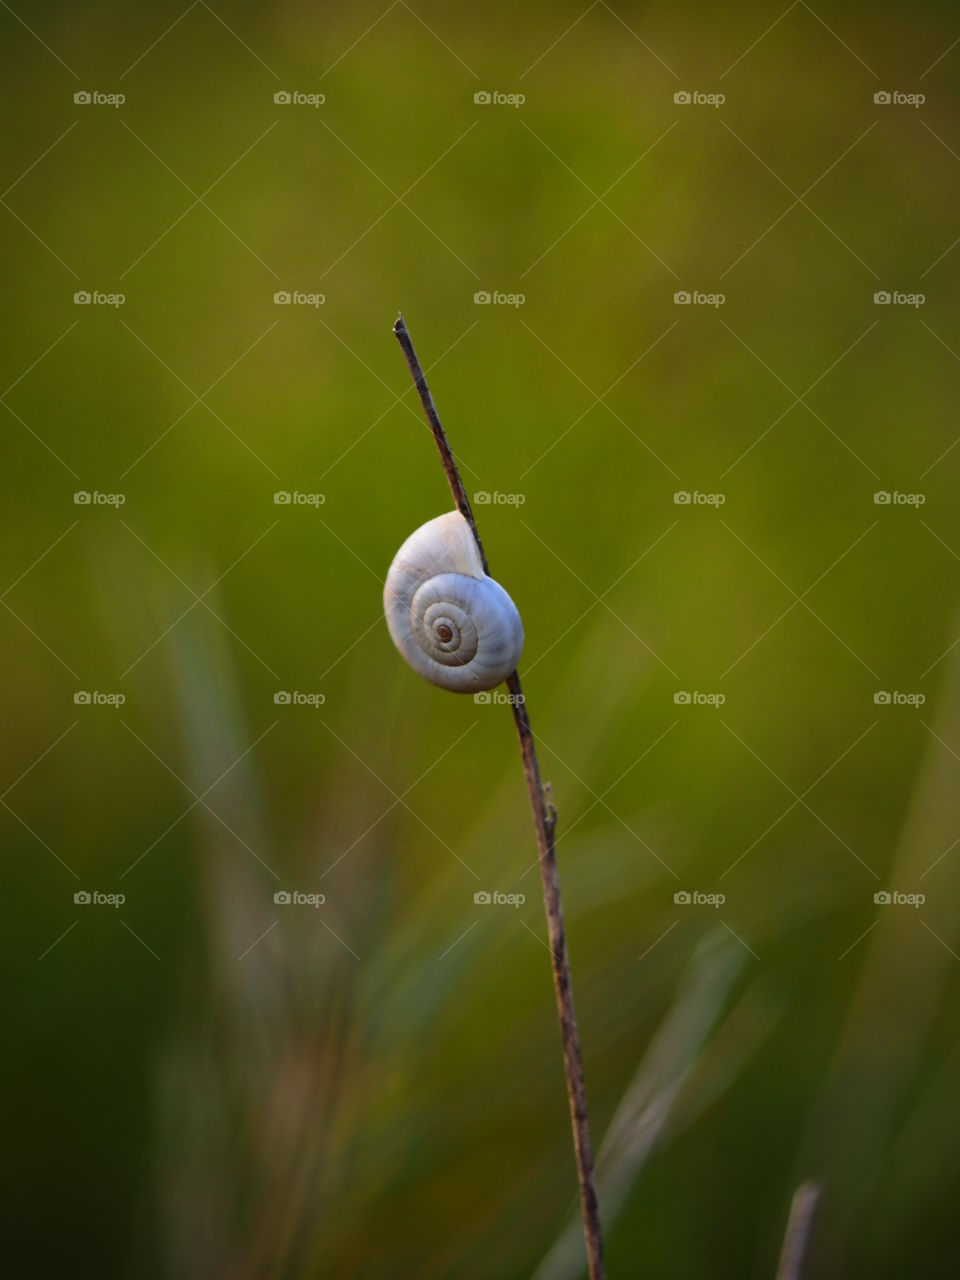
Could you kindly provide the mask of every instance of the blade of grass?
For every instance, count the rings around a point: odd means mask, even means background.
[[[535,743],[518,671],[514,670],[506,679],[519,742],[536,835],[563,1052],[590,1280],[604,1280],[603,1245],[581,1051],[573,994],[554,838],[557,814],[541,779]],[[485,572],[489,570],[467,493],[408,331],[401,314],[393,327],[408,365],[441,458],[441,462],[457,508],[470,525]]]

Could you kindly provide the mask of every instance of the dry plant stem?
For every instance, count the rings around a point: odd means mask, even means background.
[[[518,673],[515,669],[506,680],[521,749],[524,770],[536,832],[556,996],[573,1133],[590,1280],[604,1280],[603,1246],[581,1053],[573,995],[554,842],[556,813],[541,781],[534,740]],[[436,443],[455,504],[474,534],[485,572],[489,570],[472,510],[458,469],[402,315],[393,327],[406,359]]]
[[[793,1197],[777,1273],[776,1280],[801,1280],[809,1248],[815,1216],[820,1195],[820,1187],[816,1182],[808,1181],[799,1186]]]

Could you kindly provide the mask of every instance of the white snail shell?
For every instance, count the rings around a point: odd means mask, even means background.
[[[493,689],[515,669],[522,651],[524,635],[519,613],[506,591],[484,572],[479,551],[468,521],[456,510],[426,522],[402,544],[388,571],[384,591],[386,622],[395,645],[409,665],[430,683],[455,692],[472,692]]]

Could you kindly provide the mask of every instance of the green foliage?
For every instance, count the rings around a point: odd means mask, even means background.
[[[450,500],[390,325],[402,307],[470,490],[523,498],[476,507],[492,571],[521,607],[527,639],[521,674],[560,819],[558,849],[596,1144],[603,1140],[610,1275],[772,1277],[792,1190],[810,1174],[825,1182],[816,1276],[952,1275],[958,919],[957,467],[957,104],[953,16],[944,6],[872,10],[595,6],[222,6],[20,5],[0,17],[8,130],[4,137],[3,480],[3,957],[7,980],[8,1203],[33,1272],[68,1264],[71,1275],[508,1278],[576,1276],[566,1241],[575,1183],[534,846],[510,713],[422,685],[394,652],[381,617],[381,580],[399,542]],[[924,90],[923,107],[873,103],[877,89]],[[925,894],[923,907],[874,905],[878,890]],[[126,894],[122,907],[73,904],[76,890]],[[478,889],[526,895],[521,907],[474,904]],[[926,294],[922,307],[874,304],[879,290]],[[273,903],[278,889],[326,895],[322,907]],[[73,104],[77,90],[125,94],[123,106]],[[74,704],[79,691],[124,692],[123,706]],[[674,103],[677,90],[725,94],[722,107]],[[277,90],[325,94],[323,106],[273,103]],[[125,294],[123,306],[74,304],[82,290]],[[274,304],[276,291],[324,294],[320,306]],[[725,294],[723,305],[675,304],[676,291]],[[478,90],[524,94],[522,106],[473,102]],[[675,891],[725,895],[722,906],[674,903]],[[523,294],[523,305],[474,303],[476,291]],[[124,495],[124,504],[74,504],[75,491]],[[875,491],[924,495],[924,504],[874,504]],[[274,703],[279,691],[324,695],[322,705]],[[274,502],[275,492],[324,495],[322,504]],[[723,503],[675,503],[676,492],[723,495]]]

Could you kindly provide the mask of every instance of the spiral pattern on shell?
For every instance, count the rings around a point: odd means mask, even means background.
[[[401,546],[388,571],[384,592],[384,606],[388,628],[394,643],[408,664],[429,682],[454,692],[474,692],[492,689],[515,669],[523,648],[523,629],[517,608],[505,590],[484,572],[480,555],[468,521],[456,510],[431,520],[415,531]]]

